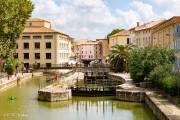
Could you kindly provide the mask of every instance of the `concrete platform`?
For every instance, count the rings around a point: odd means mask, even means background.
[[[45,88],[38,91],[38,100],[43,101],[53,102],[60,101],[70,100],[72,98],[71,91],[70,89],[56,88]]]

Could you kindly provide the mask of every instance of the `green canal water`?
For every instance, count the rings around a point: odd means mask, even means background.
[[[121,102],[113,99],[112,97],[108,97],[90,98],[75,97],[70,101],[66,101],[53,103],[43,102],[38,102],[37,99],[37,91],[41,85],[45,82],[46,78],[44,77],[36,77],[13,87],[9,88],[6,90],[0,91],[0,120],[156,120],[155,118],[150,111],[145,105],[136,103]],[[16,96],[16,100],[9,100],[10,95],[11,96]]]

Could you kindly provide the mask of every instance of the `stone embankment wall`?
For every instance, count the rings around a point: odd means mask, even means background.
[[[54,90],[42,89],[43,90],[39,90],[38,93],[38,100],[43,101],[53,102],[60,101],[70,100],[72,97],[71,90],[69,89],[65,89],[61,90],[63,89],[58,90]]]
[[[145,93],[144,96],[145,94],[144,98],[144,102],[150,109],[156,117],[160,120],[172,120],[170,119],[166,116],[164,112],[162,112],[158,105],[154,103],[154,101],[148,96],[149,95]]]
[[[124,90],[117,90],[116,93],[116,97],[118,100],[132,102],[141,102],[146,104],[156,117],[159,120],[180,120],[180,114],[179,116],[180,111],[179,108],[177,108],[165,98],[159,98],[159,96],[164,97],[160,95],[162,94],[156,94],[156,92],[143,91],[132,91],[132,92]]]
[[[120,90],[116,90],[116,97],[118,100],[130,102],[144,102],[144,92],[138,91],[134,91]]]
[[[117,89],[116,92],[116,97],[117,99],[122,101],[137,102],[142,102],[146,104],[157,118],[159,120],[180,120],[180,109],[178,108],[173,104],[165,97],[160,92],[144,89],[138,88],[134,86],[134,88],[133,89],[132,84],[130,84],[127,82],[125,82],[124,85],[120,85],[119,88],[121,89]],[[120,76],[115,76],[117,77],[121,77],[121,78],[118,79],[122,79],[123,78]]]
[[[8,77],[4,77],[0,79],[0,90],[5,89],[18,84],[24,81],[24,80],[29,79],[33,76],[32,75],[31,73],[24,73],[23,76],[21,73],[17,74],[17,77],[16,75],[12,75],[11,78],[10,76],[8,80]]]

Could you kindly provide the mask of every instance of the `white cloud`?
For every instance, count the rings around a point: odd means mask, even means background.
[[[133,1],[130,5],[133,10],[137,12],[140,17],[141,15],[141,19],[146,21],[146,20],[154,18],[156,16],[153,10],[153,9],[152,5],[148,4],[138,1]]]
[[[180,12],[180,0],[152,0],[155,4],[159,8],[161,12],[160,16],[164,18],[171,18],[169,17],[180,15],[179,10]]]
[[[136,22],[140,22],[142,23],[151,21],[155,19],[157,15],[155,13],[153,10],[153,7],[149,4],[144,3],[139,1],[133,1],[133,2],[129,4],[129,8],[131,9],[127,10],[120,10],[122,9],[117,10],[118,16],[119,17],[121,18],[121,21],[125,26],[130,27],[133,25],[135,26]]]
[[[92,39],[106,37],[104,36],[114,28],[122,27],[127,28],[131,26],[131,25],[135,25],[137,21],[143,22],[151,20],[156,16],[151,5],[138,1],[134,1],[128,5],[129,9],[125,10],[119,9],[111,10],[104,0],[63,0],[59,3],[58,3],[53,0],[32,0],[35,4],[35,9],[33,13],[34,18],[35,17],[39,17],[50,20],[53,24],[53,26],[61,31],[71,35],[76,38],[87,38]]]
[[[77,38],[94,38],[98,36],[100,37],[104,37],[108,29],[115,23],[116,19],[112,14],[109,9],[105,4],[103,0],[63,0],[60,5],[56,3],[52,0],[45,0],[47,1],[41,0],[34,0],[35,6],[35,10],[33,16],[47,18],[45,19],[49,19],[54,23],[55,27],[59,28],[59,29],[76,37]]]

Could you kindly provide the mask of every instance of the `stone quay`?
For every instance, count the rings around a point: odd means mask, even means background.
[[[72,94],[70,89],[58,88],[47,88],[49,87],[41,89],[38,91],[38,100],[42,101],[55,102],[60,101],[64,101],[72,99]]]

